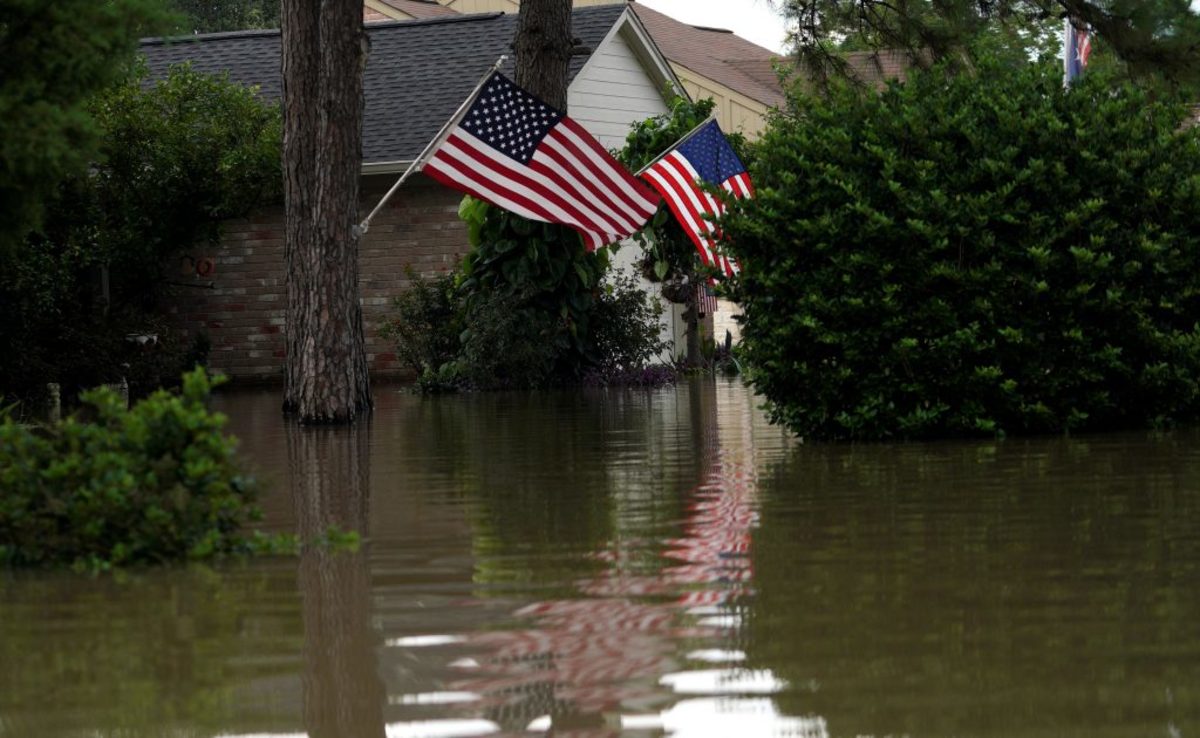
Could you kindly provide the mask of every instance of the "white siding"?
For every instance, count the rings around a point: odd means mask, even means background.
[[[668,112],[662,93],[658,88],[621,34],[614,34],[596,50],[572,83],[568,92],[568,114],[599,139],[604,146],[615,149],[622,147],[631,124],[652,116]]]
[[[568,90],[568,114],[596,137],[607,149],[618,149],[622,147],[632,124],[653,116],[669,112],[661,91],[621,33],[611,35],[591,56]],[[669,361],[686,349],[679,308],[663,300],[664,313],[660,321],[660,335],[673,345],[660,357],[660,361]],[[615,254],[613,264],[615,269],[627,273],[637,274],[634,264],[642,255],[641,247],[633,242],[626,242]],[[651,295],[659,295],[658,286],[640,279],[640,283]]]

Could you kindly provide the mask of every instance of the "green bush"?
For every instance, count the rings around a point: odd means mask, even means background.
[[[234,459],[235,441],[221,432],[226,418],[207,409],[205,402],[214,383],[199,369],[185,376],[180,395],[159,391],[127,410],[115,393],[103,388],[84,393],[94,420],[67,419],[49,428],[30,428],[6,419],[0,427],[0,563],[31,566],[68,564],[83,568],[209,558],[217,555],[251,551],[273,542],[269,538],[246,535],[242,526],[257,518],[254,481],[240,473]]]
[[[669,343],[661,337],[659,320],[663,307],[658,299],[650,296],[631,275],[621,274],[609,280],[600,292],[591,319],[592,329],[590,339],[593,351],[592,380],[620,383],[623,379],[641,372],[669,347]]]
[[[10,256],[0,252],[0,316],[0,405],[17,400],[36,401],[48,381],[62,384],[65,400],[73,403],[77,390],[126,376],[135,392],[147,392],[194,366],[195,348],[167,331],[160,307],[171,254],[218,241],[221,222],[278,199],[281,191],[281,124],[278,104],[264,102],[254,91],[220,77],[203,75],[184,66],[172,68],[166,77],[150,86],[136,73],[94,95],[87,106],[90,118],[104,133],[103,141],[87,172],[67,179],[47,203],[45,223]],[[134,351],[124,338],[130,333],[156,333],[161,341],[155,351]],[[100,285],[110,287],[106,302]]]
[[[406,291],[393,299],[392,307],[396,317],[386,322],[381,331],[384,338],[394,341],[398,359],[419,377],[438,372],[442,366],[454,360],[458,352],[461,327],[461,301],[456,297],[456,274],[449,273],[432,278],[423,278],[410,268],[405,271],[411,285]]]
[[[394,315],[384,326],[381,334],[395,342],[398,357],[416,374],[418,391],[432,393],[465,389],[501,389],[534,388],[575,383],[604,384],[618,383],[659,384],[671,378],[669,371],[643,376],[642,372],[666,346],[659,334],[660,305],[627,276],[618,277],[595,288],[589,295],[589,309],[581,312],[590,327],[579,345],[566,339],[567,312],[548,309],[527,291],[513,289],[488,292],[474,291],[459,273],[430,278],[410,275],[411,287],[393,301]]]
[[[807,438],[858,439],[1042,432],[1152,425],[1196,418],[1200,402],[1200,135],[1181,126],[1186,108],[1093,75],[1066,91],[1054,66],[984,59],[969,76],[935,68],[877,94],[836,87],[825,98],[793,93],[787,109],[774,117],[759,146],[753,171],[757,197],[734,207],[724,226],[745,268],[737,294],[745,313],[743,340],[753,385],[769,400],[772,417]]]
[[[566,342],[561,319],[557,314],[535,308],[529,299],[517,293],[496,292],[476,295],[466,304],[463,334],[456,369],[463,383],[470,388],[487,390],[540,388],[562,383],[565,379],[560,368],[570,365],[569,346]]]
[[[412,287],[394,300],[395,317],[384,326],[383,335],[396,341],[398,357],[417,374],[418,389],[425,393],[457,389],[524,389],[617,379],[617,371],[640,369],[661,349],[657,321],[661,308],[626,280],[604,284],[610,266],[608,247],[588,254],[578,233],[568,227],[530,221],[467,196],[459,211],[468,228],[472,248],[458,273],[430,280],[410,275]]]

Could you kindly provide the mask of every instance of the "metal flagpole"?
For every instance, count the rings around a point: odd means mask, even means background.
[[[435,136],[383,197],[375,207],[357,227],[359,237],[367,233],[371,221],[411,175],[423,165],[425,159],[444,139],[452,128],[456,125],[467,108],[473,103],[486,82],[501,66],[507,60],[507,55],[501,55],[495,63],[481,78],[473,90],[450,118],[442,127]]]
[[[718,112],[714,110],[709,117],[695,127],[683,137],[669,147],[662,153],[649,163],[640,169],[634,176],[639,177],[672,151],[676,149],[696,134],[699,130],[712,121],[718,119]]]

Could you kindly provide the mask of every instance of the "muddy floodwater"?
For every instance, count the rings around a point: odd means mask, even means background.
[[[1193,431],[999,441],[877,445],[803,445],[768,424],[740,383],[707,379],[657,391],[592,391],[423,398],[380,387],[372,420],[353,430],[299,429],[283,423],[274,392],[227,393],[216,398],[264,485],[265,528],[314,536],[334,525],[363,532],[367,542],[356,552],[309,551],[299,558],[99,575],[0,571],[0,738],[272,737],[355,738],[498,735],[897,738],[1172,738],[1200,736],[1200,433]]]

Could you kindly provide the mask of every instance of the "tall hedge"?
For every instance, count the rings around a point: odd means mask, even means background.
[[[1087,430],[1153,425],[1195,419],[1200,405],[1200,144],[1196,130],[1182,127],[1188,108],[1133,87],[1115,85],[1095,76],[1064,91],[1057,67],[992,59],[959,76],[937,68],[875,92],[842,88],[820,98],[796,92],[763,136],[753,172],[758,197],[736,208],[724,224],[744,267],[739,296],[745,312],[744,349],[755,388],[768,398],[773,418],[805,437],[826,439],[872,439]]]

